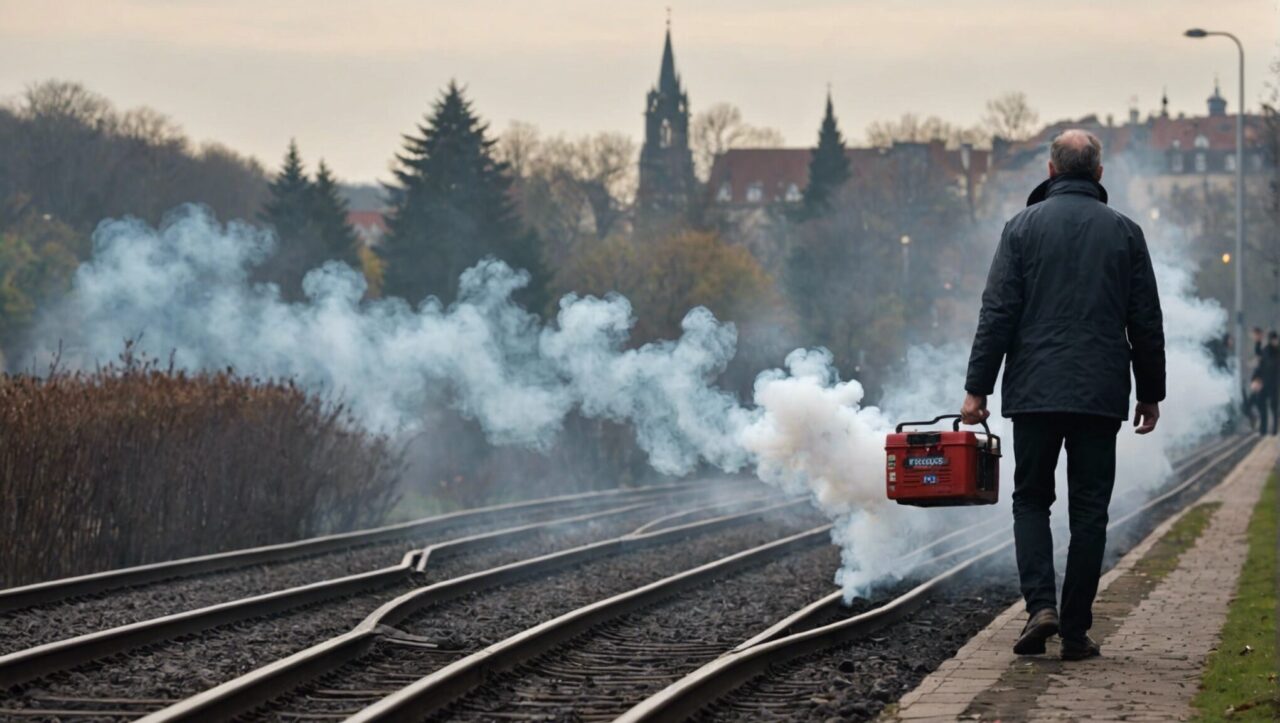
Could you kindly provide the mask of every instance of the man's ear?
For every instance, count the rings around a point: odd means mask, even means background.
[[[1103,166],[1099,164],[1098,170],[1095,177],[1095,181],[1101,182],[1103,173]]]
[[[1054,178],[1058,174],[1051,160],[1048,164],[1048,174],[1050,178]]]

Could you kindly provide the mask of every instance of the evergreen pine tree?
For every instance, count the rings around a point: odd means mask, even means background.
[[[306,247],[311,230],[310,217],[314,206],[312,185],[307,177],[296,142],[291,139],[281,170],[269,184],[269,196],[259,218],[274,230],[276,238],[275,253],[257,270],[258,279],[278,284],[285,299],[294,300],[301,298],[301,279],[308,269]]]
[[[399,296],[415,304],[430,294],[449,302],[456,297],[459,274],[489,254],[533,274],[533,283],[520,299],[532,308],[540,307],[544,277],[537,237],[523,230],[510,195],[511,181],[507,165],[493,158],[493,141],[486,136],[487,126],[478,119],[456,82],[451,82],[434,106],[432,114],[414,135],[406,136],[390,190],[393,201],[388,232],[378,250],[385,262],[384,295]]]
[[[809,179],[803,198],[805,216],[812,217],[818,215],[828,209],[835,193],[850,177],[849,161],[845,153],[845,145],[834,114],[830,93],[828,93],[825,114],[820,130],[818,145],[812,152],[809,168]]]
[[[346,201],[339,195],[337,181],[322,159],[318,165],[312,189],[312,206],[309,219],[315,234],[312,244],[313,266],[319,266],[327,261],[334,260],[343,262],[358,270],[361,266],[359,255],[359,243],[354,231],[347,221],[348,208]]]

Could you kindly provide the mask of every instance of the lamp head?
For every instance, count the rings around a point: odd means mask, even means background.
[[[1198,28],[1193,28],[1185,31],[1184,36],[1191,38],[1205,38],[1208,34],[1205,30]]]

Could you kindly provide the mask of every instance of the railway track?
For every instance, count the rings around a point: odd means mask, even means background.
[[[14,612],[95,597],[121,590],[134,590],[155,584],[195,577],[223,582],[218,573],[254,569],[271,572],[285,565],[301,565],[328,555],[360,550],[371,554],[351,560],[350,572],[361,572],[385,563],[387,554],[397,557],[413,543],[425,543],[462,530],[474,532],[555,517],[634,502],[683,495],[696,498],[743,483],[739,480],[715,480],[703,482],[589,492],[470,509],[369,529],[118,569],[4,589],[0,589],[0,614],[10,618]],[[272,582],[269,576],[253,581],[259,591]]]
[[[392,600],[351,631],[203,693],[152,716],[147,720],[201,720],[228,718],[267,703],[248,716],[255,719],[323,718],[350,712],[379,697],[377,691],[392,692],[405,683],[466,659],[489,645],[579,607],[642,586],[663,577],[668,569],[685,570],[718,560],[725,555],[792,536],[820,522],[806,502],[799,501],[756,512],[738,514],[610,540],[428,586]],[[809,537],[821,542],[826,529]]]
[[[17,714],[26,717],[144,719],[151,721],[227,719],[236,716],[257,720],[351,719],[355,720],[548,718],[659,720],[692,716],[747,719],[768,710],[809,710],[825,694],[816,686],[761,672],[786,666],[797,675],[823,655],[865,656],[834,661],[837,667],[895,666],[892,634],[871,634],[896,622],[956,638],[955,648],[973,631],[946,627],[955,615],[930,615],[943,587],[971,602],[965,623],[979,630],[992,603],[982,589],[967,590],[962,573],[1007,548],[1002,517],[973,515],[972,521],[906,555],[902,563],[936,567],[940,574],[908,591],[902,586],[846,608],[828,578],[836,563],[826,527],[797,514],[788,523],[759,521],[772,512],[744,511],[773,500],[762,495],[649,514],[630,534],[536,556],[555,547],[537,547],[533,531],[520,542],[520,563],[470,550],[474,572],[437,566],[438,578],[425,579],[416,571],[402,588],[382,588],[381,599],[406,591],[363,618],[374,597],[350,606],[355,596],[295,611],[290,619],[302,625],[319,611],[348,608],[346,616],[312,628],[331,637],[269,664],[201,691],[208,679],[171,691],[159,686],[84,687],[73,678],[43,680]],[[1183,483],[1112,526],[1128,525],[1144,510],[1184,495],[1246,449],[1247,441],[1235,438],[1204,446],[1177,466]],[[897,691],[867,690],[843,709],[860,718],[856,703],[875,711]],[[407,555],[400,566],[416,569],[449,562],[439,549]],[[192,676],[165,651],[176,643],[150,650],[152,668],[172,665],[178,675]],[[269,639],[275,628],[260,619],[255,630],[240,631],[237,646]],[[636,522],[642,514],[623,505],[600,513]],[[754,698],[724,694],[749,689]]]
[[[42,646],[0,658],[0,689],[11,688],[10,694],[0,701],[0,714],[25,717],[66,716],[78,709],[127,718],[146,713],[324,639],[348,631],[390,597],[425,585],[448,590],[450,579],[479,577],[486,585],[501,582],[500,576],[479,573],[493,566],[517,567],[521,559],[617,536],[639,526],[672,516],[672,505],[633,505],[609,511],[460,538],[408,554],[396,567],[184,613]],[[735,523],[737,519],[692,523],[685,530],[652,535],[672,540]],[[681,505],[680,514],[696,516],[726,506],[721,503],[698,508]],[[149,648],[91,665],[84,663],[143,644]],[[70,672],[54,673],[80,665]]]
[[[53,597],[58,589],[73,595],[0,613],[0,623],[8,633],[0,639],[0,656],[63,639],[75,633],[103,630],[277,591],[289,590],[321,581],[356,575],[393,566],[402,561],[405,551],[443,540],[528,525],[635,504],[665,504],[703,509],[721,488],[713,484],[708,490],[688,487],[614,495],[591,494],[557,499],[555,506],[542,499],[526,506],[501,506],[492,517],[471,514],[461,519],[454,515],[430,518],[423,524],[392,526],[404,536],[383,539],[387,527],[342,537],[349,546],[333,548],[328,537],[272,549],[265,560],[259,548],[220,555],[219,569],[205,572],[198,558],[194,570],[183,561],[165,565],[178,577],[129,585],[138,567],[92,576],[97,587],[87,591],[79,577],[1,592],[12,605],[39,597]],[[307,557],[298,558],[298,550],[311,550]],[[445,521],[444,527],[435,527],[431,520]]]

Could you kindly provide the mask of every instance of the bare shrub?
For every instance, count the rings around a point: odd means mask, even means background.
[[[400,460],[387,439],[362,432],[342,407],[310,395],[290,383],[242,377],[231,371],[190,374],[132,358],[127,350],[120,363],[89,373],[52,372],[46,375],[0,375],[0,588],[58,577],[292,539],[373,524],[383,520],[395,500]]]

